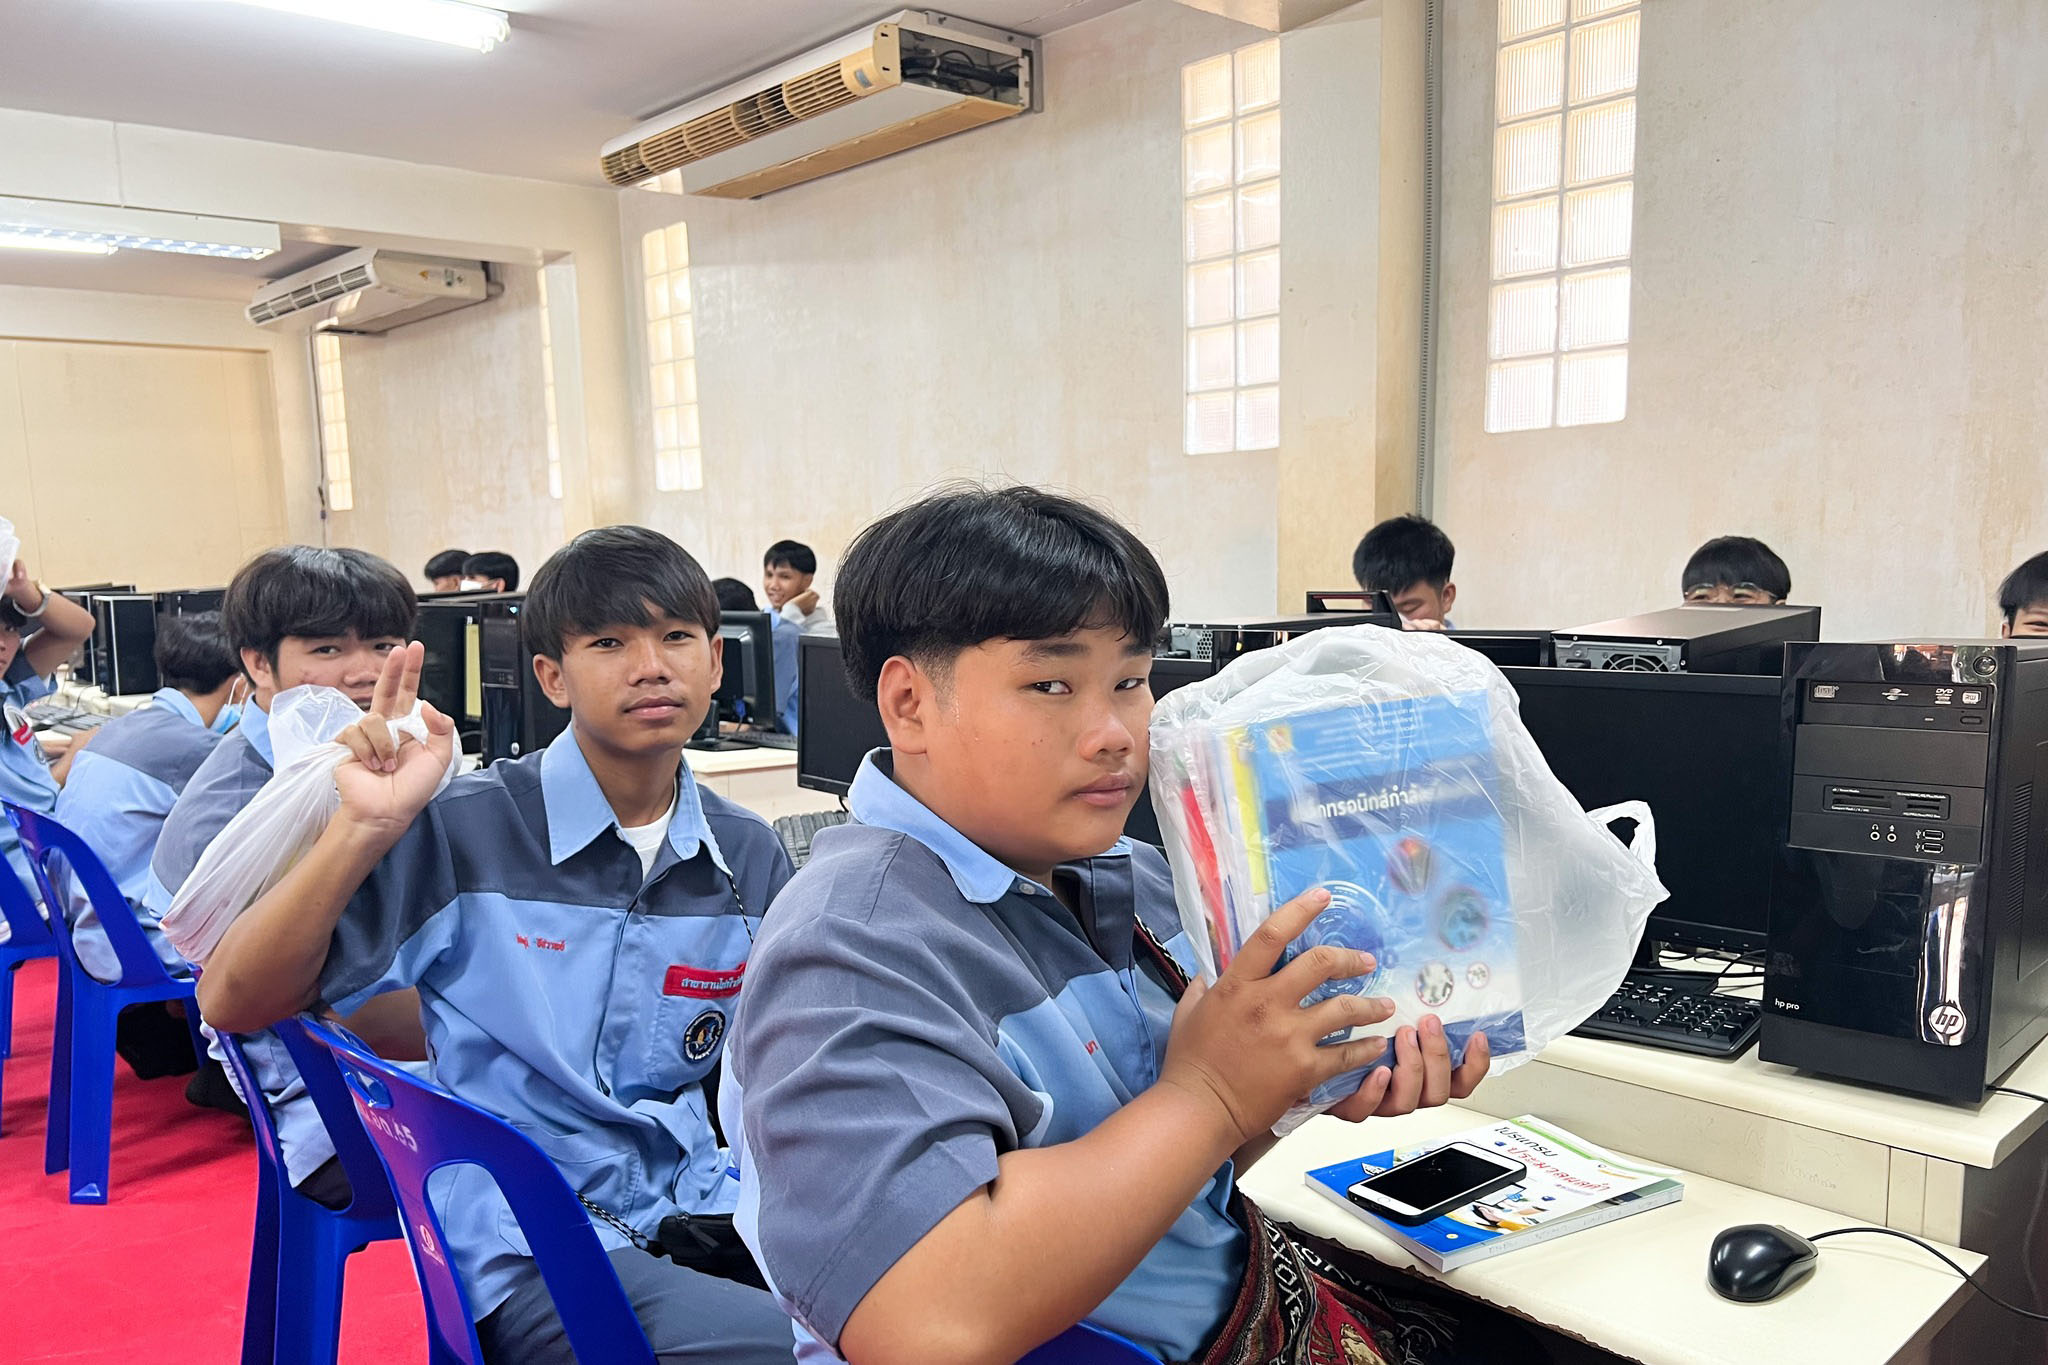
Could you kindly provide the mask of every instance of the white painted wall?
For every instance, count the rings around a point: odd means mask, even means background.
[[[1438,512],[1458,544],[1459,619],[1468,625],[1567,625],[1673,602],[1683,561],[1698,542],[1722,532],[1761,535],[1791,563],[1796,598],[1825,606],[1824,633],[1838,639],[1981,632],[1992,624],[1991,592],[2012,563],[2048,545],[2048,292],[2041,273],[2048,184],[2039,171],[2048,98],[2048,9],[2034,0],[1770,0],[1647,0],[1642,29],[1629,417],[1618,425],[1492,436],[1482,431],[1494,0],[1452,0],[1447,28],[1445,329]]]
[[[510,552],[528,576],[563,540],[562,502],[548,497],[537,270],[511,265],[496,270],[505,292],[493,300],[374,337],[340,337],[354,498],[352,510],[330,512],[331,541],[377,550],[416,579],[428,556],[449,547]]]
[[[810,542],[829,560],[873,517],[947,476],[1004,477],[1062,486],[1102,500],[1143,534],[1168,570],[1179,610],[1268,611],[1276,601],[1276,461],[1272,452],[1191,459],[1181,453],[1180,66],[1259,38],[1258,31],[1161,0],[1149,1],[1051,36],[1045,53],[1047,111],[757,201],[737,203],[627,191],[621,211],[625,260],[636,277],[642,233],[682,218],[690,223],[706,474],[702,493],[654,493],[637,304],[628,303],[636,421],[632,497],[648,521],[691,545],[712,572],[756,580],[765,546],[785,536]]]

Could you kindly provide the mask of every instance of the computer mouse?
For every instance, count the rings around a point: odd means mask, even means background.
[[[1753,1224],[1724,1229],[1715,1239],[1709,1258],[1708,1277],[1711,1287],[1724,1298],[1743,1303],[1759,1303],[1775,1299],[1805,1279],[1815,1268],[1819,1249],[1805,1238],[1780,1226]]]

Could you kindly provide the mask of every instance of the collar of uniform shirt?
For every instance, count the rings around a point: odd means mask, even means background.
[[[572,724],[551,742],[541,759],[541,786],[549,839],[551,865],[558,865],[602,835],[619,827],[617,818],[576,741]],[[687,761],[679,758],[675,804],[668,828],[668,841],[680,860],[689,860],[703,847],[715,865],[730,878],[731,873],[709,827]]]
[[[268,710],[252,698],[236,728],[236,733],[242,736],[256,751],[268,766],[275,768],[274,750],[269,730],[270,716]]]
[[[206,724],[195,706],[185,694],[172,687],[164,687],[154,693],[150,703],[174,712],[194,724],[206,729]]]
[[[1052,894],[1050,889],[1024,878],[968,839],[915,798],[893,778],[888,750],[878,749],[866,756],[851,785],[847,800],[852,814],[861,824],[892,830],[917,840],[940,858],[963,897],[973,904],[992,904],[1015,888],[1030,894]],[[1121,839],[1102,856],[1129,856],[1129,839]]]

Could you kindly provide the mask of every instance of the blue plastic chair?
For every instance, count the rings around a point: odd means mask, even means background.
[[[443,1228],[426,1195],[427,1181],[438,1169],[467,1164],[480,1166],[495,1180],[528,1242],[544,1282],[562,1317],[571,1348],[582,1365],[655,1365],[655,1358],[585,1210],[550,1158],[529,1139],[498,1118],[375,1057],[340,1030],[301,1015],[304,1034],[330,1052],[348,1086],[363,1126],[388,1171],[425,1301],[431,1365],[484,1365],[467,1298],[448,1254]]]
[[[0,1096],[4,1096],[5,1064],[11,1055],[13,990],[16,970],[23,962],[57,956],[58,951],[55,939],[33,897],[12,870],[0,863],[0,914],[9,928],[9,939],[0,945]]]
[[[239,1039],[224,1032],[219,1039],[241,1093],[248,1098],[258,1153],[258,1192],[241,1354],[242,1365],[336,1365],[346,1258],[374,1241],[399,1237],[400,1230],[387,1176],[354,1111],[346,1087],[330,1055],[304,1038],[295,1021],[284,1021],[277,1030],[297,1066],[329,1132],[351,1187],[352,1203],[340,1210],[330,1209],[299,1193],[291,1184],[272,1117]]]
[[[61,969],[52,1061],[45,1157],[46,1173],[70,1171],[70,1202],[104,1204],[108,1197],[116,1023],[122,1008],[151,1001],[182,1001],[197,1064],[206,1061],[192,979],[173,977],[160,962],[110,874],[85,841],[50,817],[9,803],[2,803],[16,829],[45,905],[53,908],[48,920],[58,946]],[[90,900],[121,967],[120,980],[110,984],[97,980],[78,963],[59,887],[68,891],[74,882]]]
[[[1159,1365],[1161,1358],[1116,1333],[1083,1322],[1037,1348],[1021,1360],[1017,1365],[1135,1365],[1138,1361]]]

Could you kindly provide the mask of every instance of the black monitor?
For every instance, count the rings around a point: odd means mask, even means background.
[[[1554,661],[1552,632],[1546,630],[1447,631],[1447,638],[1459,644],[1482,654],[1498,666],[1549,667]]]
[[[1781,841],[1784,777],[1780,754],[1780,684],[1777,678],[1687,673],[1643,673],[1512,667],[1502,670],[1519,695],[1521,717],[1554,773],[1582,806],[1591,809],[1633,799],[1647,801],[1656,819],[1658,874],[1671,896],[1653,912],[1645,939],[1696,949],[1759,952],[1765,945],[1773,871]]]
[[[761,730],[781,731],[773,638],[774,624],[769,612],[722,612],[719,637],[723,653],[723,675],[717,694],[717,715],[722,720],[743,722]]]
[[[421,601],[413,636],[424,645],[419,696],[453,721],[465,752],[481,753],[482,735],[481,625],[483,612],[479,601],[447,595]]]
[[[166,591],[155,594],[157,615],[161,616],[178,617],[220,611],[225,589],[209,588]]]
[[[801,787],[845,797],[863,759],[871,750],[887,745],[887,736],[874,703],[859,696],[845,672],[839,639],[827,636],[804,636],[799,643],[799,673],[798,782]],[[1189,683],[1211,676],[1216,668],[1207,660],[1156,658],[1152,661],[1151,684],[1155,697],[1161,697]],[[1141,795],[1126,824],[1127,835],[1157,845],[1163,840],[1146,791]]]

